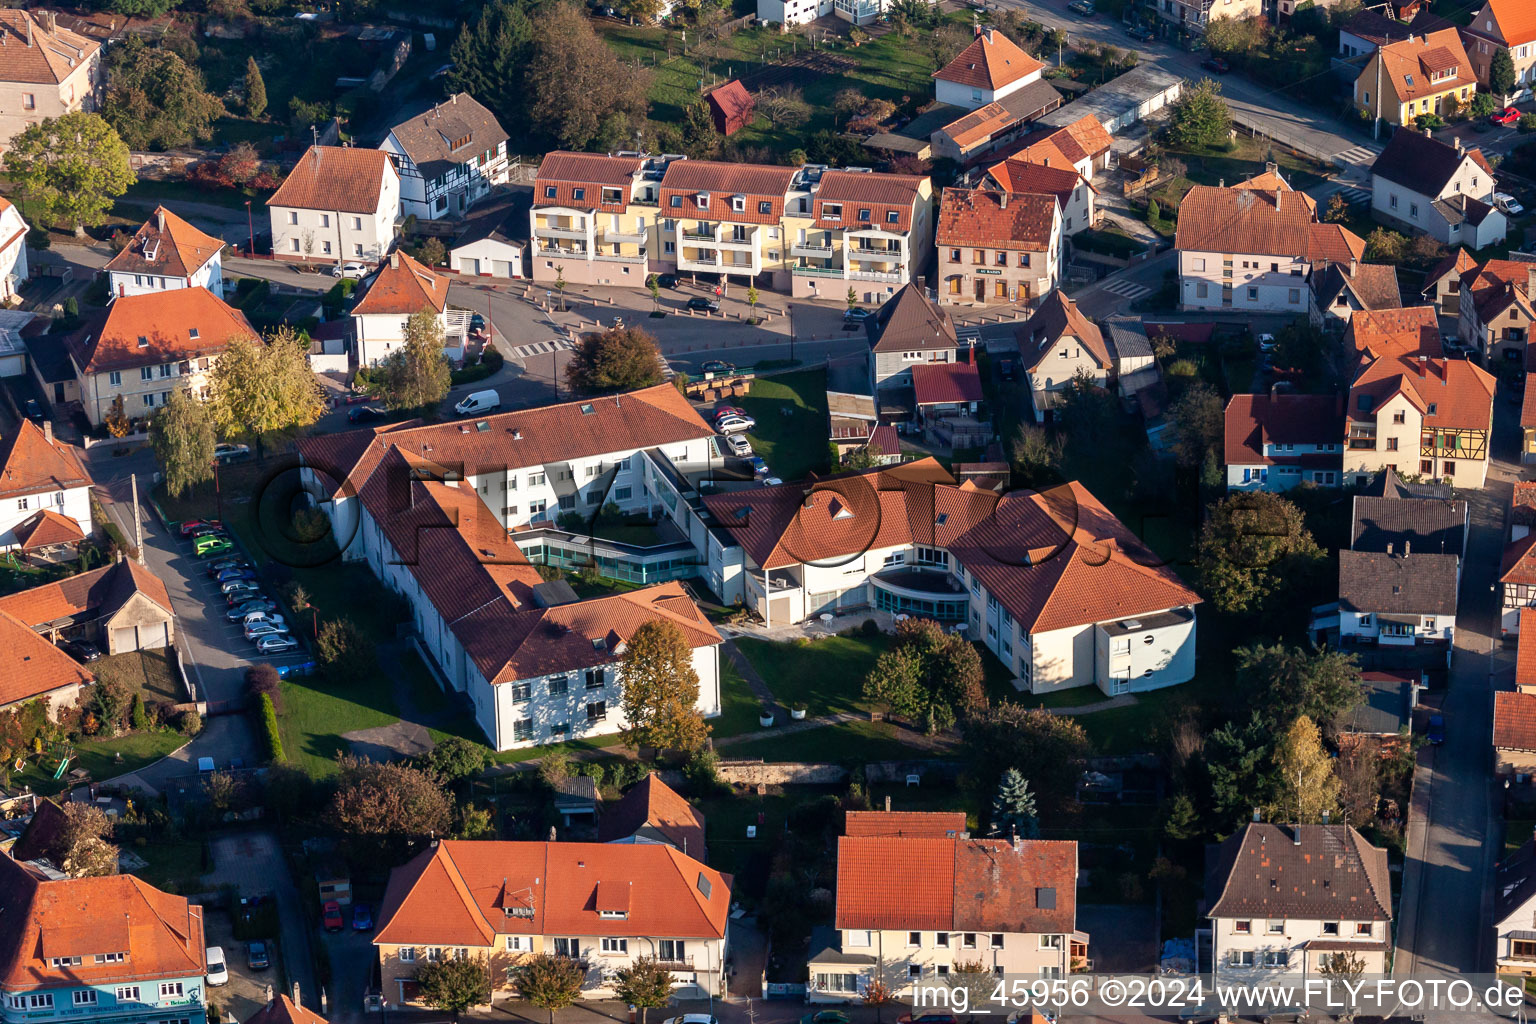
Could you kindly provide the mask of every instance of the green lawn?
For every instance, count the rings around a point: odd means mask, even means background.
[[[13,776],[13,783],[27,785],[42,795],[51,795],[66,788],[68,771],[80,768],[89,772],[92,780],[99,782],[136,771],[159,760],[190,741],[172,729],[131,734],[111,739],[82,738],[74,743],[74,758],[68,766],[65,779],[55,781],[52,777],[58,762],[45,754],[41,760],[32,757],[23,771]]]
[[[867,711],[869,706],[862,696],[862,684],[880,654],[891,646],[891,638],[883,634],[874,638],[833,636],[814,641],[781,642],[742,638],[736,641],[738,647],[762,677],[781,704],[792,709],[804,708],[811,717],[840,712]]]
[[[772,729],[764,730],[762,737],[729,745],[720,752],[724,758],[759,758],[771,762],[797,761],[860,764],[872,761],[907,760],[946,755],[955,744],[952,736],[937,737],[923,746],[916,746],[913,740],[928,740],[920,734],[893,723],[856,720],[847,722],[776,735]]]
[[[541,757],[556,749],[560,749],[573,756],[585,753],[603,751],[621,744],[622,738],[618,733],[586,739],[580,739],[558,744],[545,744],[527,748],[520,748],[493,754],[496,763],[507,764],[515,764]]]
[[[283,707],[278,717],[284,750],[288,760],[303,769],[313,778],[325,778],[334,775],[336,755],[350,751],[349,743],[341,737],[343,733],[393,724],[399,720],[390,690],[392,683],[382,675],[366,683],[339,687],[319,673],[311,676],[284,680],[282,687]]]
[[[758,730],[759,702],[735,667],[722,656],[720,665],[721,681],[722,714],[710,722],[712,734],[715,738],[734,736]]]
[[[829,463],[826,376],[824,368],[794,372],[754,380],[749,395],[739,400],[741,406],[757,423],[748,436],[754,451],[765,460],[773,474],[787,481],[803,479],[811,472],[826,472]]]
[[[1503,847],[1503,857],[1507,857],[1516,851],[1523,845],[1532,838],[1533,830],[1536,826],[1536,820],[1519,818],[1505,820]]]

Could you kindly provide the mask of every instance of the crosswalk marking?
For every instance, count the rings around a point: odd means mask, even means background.
[[[1153,289],[1149,287],[1127,279],[1104,282],[1101,286],[1104,290],[1133,300],[1142,297],[1151,293]]]
[[[1381,147],[1373,145],[1360,145],[1342,151],[1334,156],[1337,162],[1356,165],[1372,164],[1380,154]]]
[[[1342,187],[1335,190],[1335,194],[1341,195],[1345,202],[1351,205],[1367,204],[1371,201],[1372,193],[1366,189],[1351,187]]]
[[[956,325],[955,331],[958,341],[965,344],[974,344],[980,340],[980,327],[975,325]]]
[[[572,350],[575,346],[573,342],[566,338],[560,338],[552,340],[536,342],[514,348],[510,351],[513,359],[525,359],[532,356],[547,354],[562,350]]]

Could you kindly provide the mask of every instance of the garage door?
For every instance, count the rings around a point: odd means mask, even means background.
[[[166,624],[161,623],[138,627],[139,645],[141,649],[158,649],[166,646]]]
[[[790,623],[791,615],[791,603],[788,597],[770,600],[770,625],[786,625]]]
[[[494,274],[499,277],[510,278],[516,276],[513,269],[513,265],[511,261],[495,260],[494,262]]]
[[[137,650],[137,631],[135,627],[118,628],[113,631],[113,653],[121,653]]]

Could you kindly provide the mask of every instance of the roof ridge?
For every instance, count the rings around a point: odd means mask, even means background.
[[[469,886],[447,846],[447,841],[439,842],[439,850],[445,858],[450,881],[474,920],[483,925],[482,934],[493,943],[497,932],[487,919],[470,892]]]

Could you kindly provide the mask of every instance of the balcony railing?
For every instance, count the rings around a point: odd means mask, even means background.
[[[591,255],[586,249],[565,248],[553,245],[540,245],[536,251],[541,254],[586,259]]]
[[[801,276],[836,277],[844,277],[844,269],[839,267],[827,267],[797,266],[792,268],[792,275]]]
[[[590,232],[585,229],[550,226],[540,226],[534,228],[533,233],[535,237],[574,240],[587,240],[590,236]]]
[[[867,271],[850,271],[847,276],[853,280],[887,283],[902,283],[904,279],[903,275],[899,273],[873,272]]]
[[[719,239],[717,243],[720,247],[740,251],[755,251],[757,247],[757,241],[755,235],[747,238],[723,237]]]
[[[612,242],[642,243],[648,240],[645,230],[637,230],[633,231],[625,230],[605,229],[602,236],[605,241]]]
[[[721,262],[717,255],[706,258],[691,258],[678,253],[678,267],[683,270],[694,269],[717,270],[722,266]]]
[[[616,254],[596,253],[593,258],[599,261],[636,264],[643,264],[647,262],[646,252],[642,250],[639,254]]]
[[[712,233],[701,233],[680,229],[680,236],[684,241],[699,243],[706,243],[712,245],[717,242],[716,236]]]
[[[830,257],[835,250],[831,244],[821,244],[806,242],[798,242],[791,245],[791,255],[796,256],[821,257]]]

